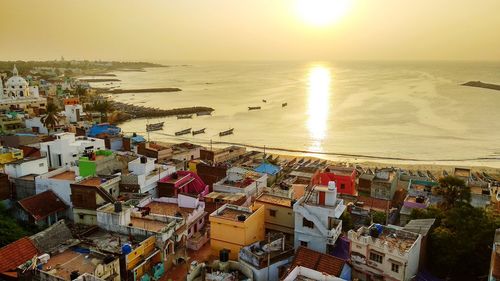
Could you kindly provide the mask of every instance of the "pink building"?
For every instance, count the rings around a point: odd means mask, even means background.
[[[177,197],[181,193],[187,194],[204,197],[205,195],[209,193],[209,186],[203,182],[203,181],[196,173],[189,171],[178,171],[170,175],[159,180],[157,188],[159,197]]]

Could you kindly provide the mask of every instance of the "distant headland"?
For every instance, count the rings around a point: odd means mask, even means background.
[[[500,91],[500,85],[488,83],[486,83],[479,81],[471,81],[464,83],[461,85],[466,86],[475,87],[489,89],[496,90]]]

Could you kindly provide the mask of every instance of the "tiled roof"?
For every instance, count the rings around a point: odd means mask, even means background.
[[[326,254],[315,251],[305,247],[300,246],[297,251],[290,270],[298,266],[306,267],[317,271],[323,273],[334,276],[339,277],[341,274],[345,261],[339,258]]]
[[[28,237],[24,237],[12,243],[7,245],[0,249],[0,274],[8,274],[9,271],[15,271],[17,267],[33,257],[38,254],[38,250],[33,243]]]
[[[45,218],[50,215],[64,210],[69,207],[54,193],[50,190],[38,194],[18,201],[18,204],[36,220],[40,220]]]

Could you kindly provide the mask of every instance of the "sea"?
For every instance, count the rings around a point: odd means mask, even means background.
[[[149,107],[165,109],[198,106],[211,107],[215,110],[211,116],[195,116],[191,119],[179,119],[175,117],[131,120],[120,125],[125,133],[137,133],[154,140],[169,142],[189,141],[207,146],[219,147],[231,144],[247,145],[253,149],[302,156],[314,156],[331,160],[355,162],[372,161],[390,163],[416,163],[500,167],[500,91],[462,86],[463,82],[480,80],[484,82],[500,84],[500,62],[324,62],[161,62],[167,67],[147,68],[142,72],[120,71],[113,72],[121,82],[91,83],[95,87],[114,87],[124,89],[167,87],[181,87],[181,92],[121,94],[112,96],[114,100]],[[195,130],[206,128],[206,134],[175,137],[173,133],[188,128]],[[146,135],[145,124],[163,121],[165,125],[163,130]],[[234,128],[234,135],[219,137],[219,132]],[[248,107],[257,107],[261,110],[249,110]]]

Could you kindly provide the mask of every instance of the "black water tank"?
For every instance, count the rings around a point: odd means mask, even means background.
[[[79,275],[79,271],[75,270],[77,271],[72,271],[70,274],[70,280],[74,280],[78,278],[80,274]]]
[[[114,210],[117,214],[118,213],[122,211],[122,203],[119,201],[118,201],[114,203]]]
[[[229,252],[231,252],[227,249],[222,249],[221,251],[220,249],[219,256],[219,261],[221,262],[225,262],[229,261]]]
[[[244,215],[238,215],[237,217],[238,221],[245,221],[246,220],[246,216]]]
[[[140,162],[143,164],[145,164],[147,161],[147,157],[143,156],[140,158]]]

